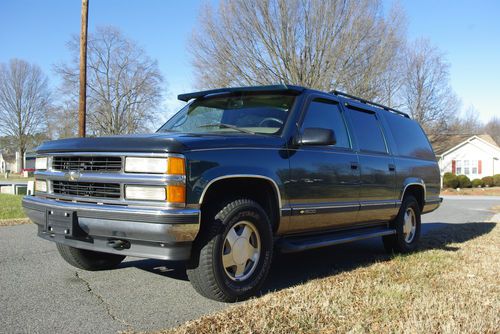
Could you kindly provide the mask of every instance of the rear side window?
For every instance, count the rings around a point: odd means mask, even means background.
[[[385,141],[379,121],[374,113],[361,111],[356,109],[350,109],[351,116],[353,123],[354,132],[356,136],[360,150],[365,151],[387,153],[387,149]]]
[[[425,134],[417,122],[405,117],[391,113],[387,113],[385,117],[388,122],[389,128],[395,140],[399,155],[409,157],[430,160],[434,160],[435,158],[431,147],[427,139]]]
[[[334,131],[336,138],[336,143],[333,147],[350,148],[350,143],[344,120],[337,102],[320,99],[315,99],[309,106],[302,124],[302,131],[306,128],[320,128],[331,129]]]

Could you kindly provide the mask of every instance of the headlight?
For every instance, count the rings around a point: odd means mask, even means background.
[[[125,185],[125,195],[126,199],[133,200],[146,200],[165,201],[167,196],[166,192],[166,188],[163,186],[149,186],[129,185]]]
[[[148,158],[130,157],[126,157],[125,162],[125,172],[140,173],[154,173],[163,174],[167,172],[167,158]]]
[[[35,161],[35,169],[38,170],[46,170],[48,165],[48,158],[46,157],[37,157]]]
[[[35,191],[40,192],[47,192],[47,182],[44,180],[35,180]]]
[[[185,159],[180,157],[158,158],[126,157],[125,162],[125,172],[138,173],[168,174],[179,175],[185,175]]]

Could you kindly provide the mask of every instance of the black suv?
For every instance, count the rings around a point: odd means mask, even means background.
[[[388,252],[407,252],[415,249],[420,236],[421,214],[435,210],[440,204],[440,175],[433,150],[419,124],[402,112],[336,91],[327,93],[296,86],[279,85],[220,89],[180,95],[179,99],[189,103],[160,128],[155,134],[57,140],[45,143],[37,149],[35,195],[24,197],[23,206],[30,219],[38,225],[38,236],[56,243],[61,256],[73,266],[88,270],[111,269],[128,256],[185,261],[189,278],[196,290],[206,297],[223,301],[241,300],[256,293],[267,276],[274,251],[293,252],[381,236]]]

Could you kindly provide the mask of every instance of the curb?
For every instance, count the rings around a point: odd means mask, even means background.
[[[489,221],[491,222],[500,223],[500,213],[495,214],[493,217],[491,217]]]

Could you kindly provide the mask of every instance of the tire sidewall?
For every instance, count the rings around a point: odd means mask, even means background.
[[[224,217],[220,217],[222,225],[221,231],[214,240],[214,246],[212,250],[212,256],[214,268],[214,275],[220,287],[226,295],[231,295],[238,299],[254,294],[262,285],[268,273],[272,259],[273,243],[271,226],[268,218],[264,211],[258,206],[252,205],[245,203],[234,208]],[[226,273],[222,263],[222,251],[226,235],[234,225],[241,221],[248,221],[254,224],[260,235],[261,251],[257,266],[251,276],[242,282],[231,280]]]
[[[398,246],[402,251],[406,252],[410,252],[416,249],[420,238],[421,230],[421,215],[419,205],[415,198],[410,196],[403,201],[402,206],[397,218],[396,223],[396,242]],[[415,234],[411,242],[409,243],[405,241],[405,237],[403,231],[404,221],[404,217],[406,210],[411,207],[415,213],[416,225],[416,229]]]

